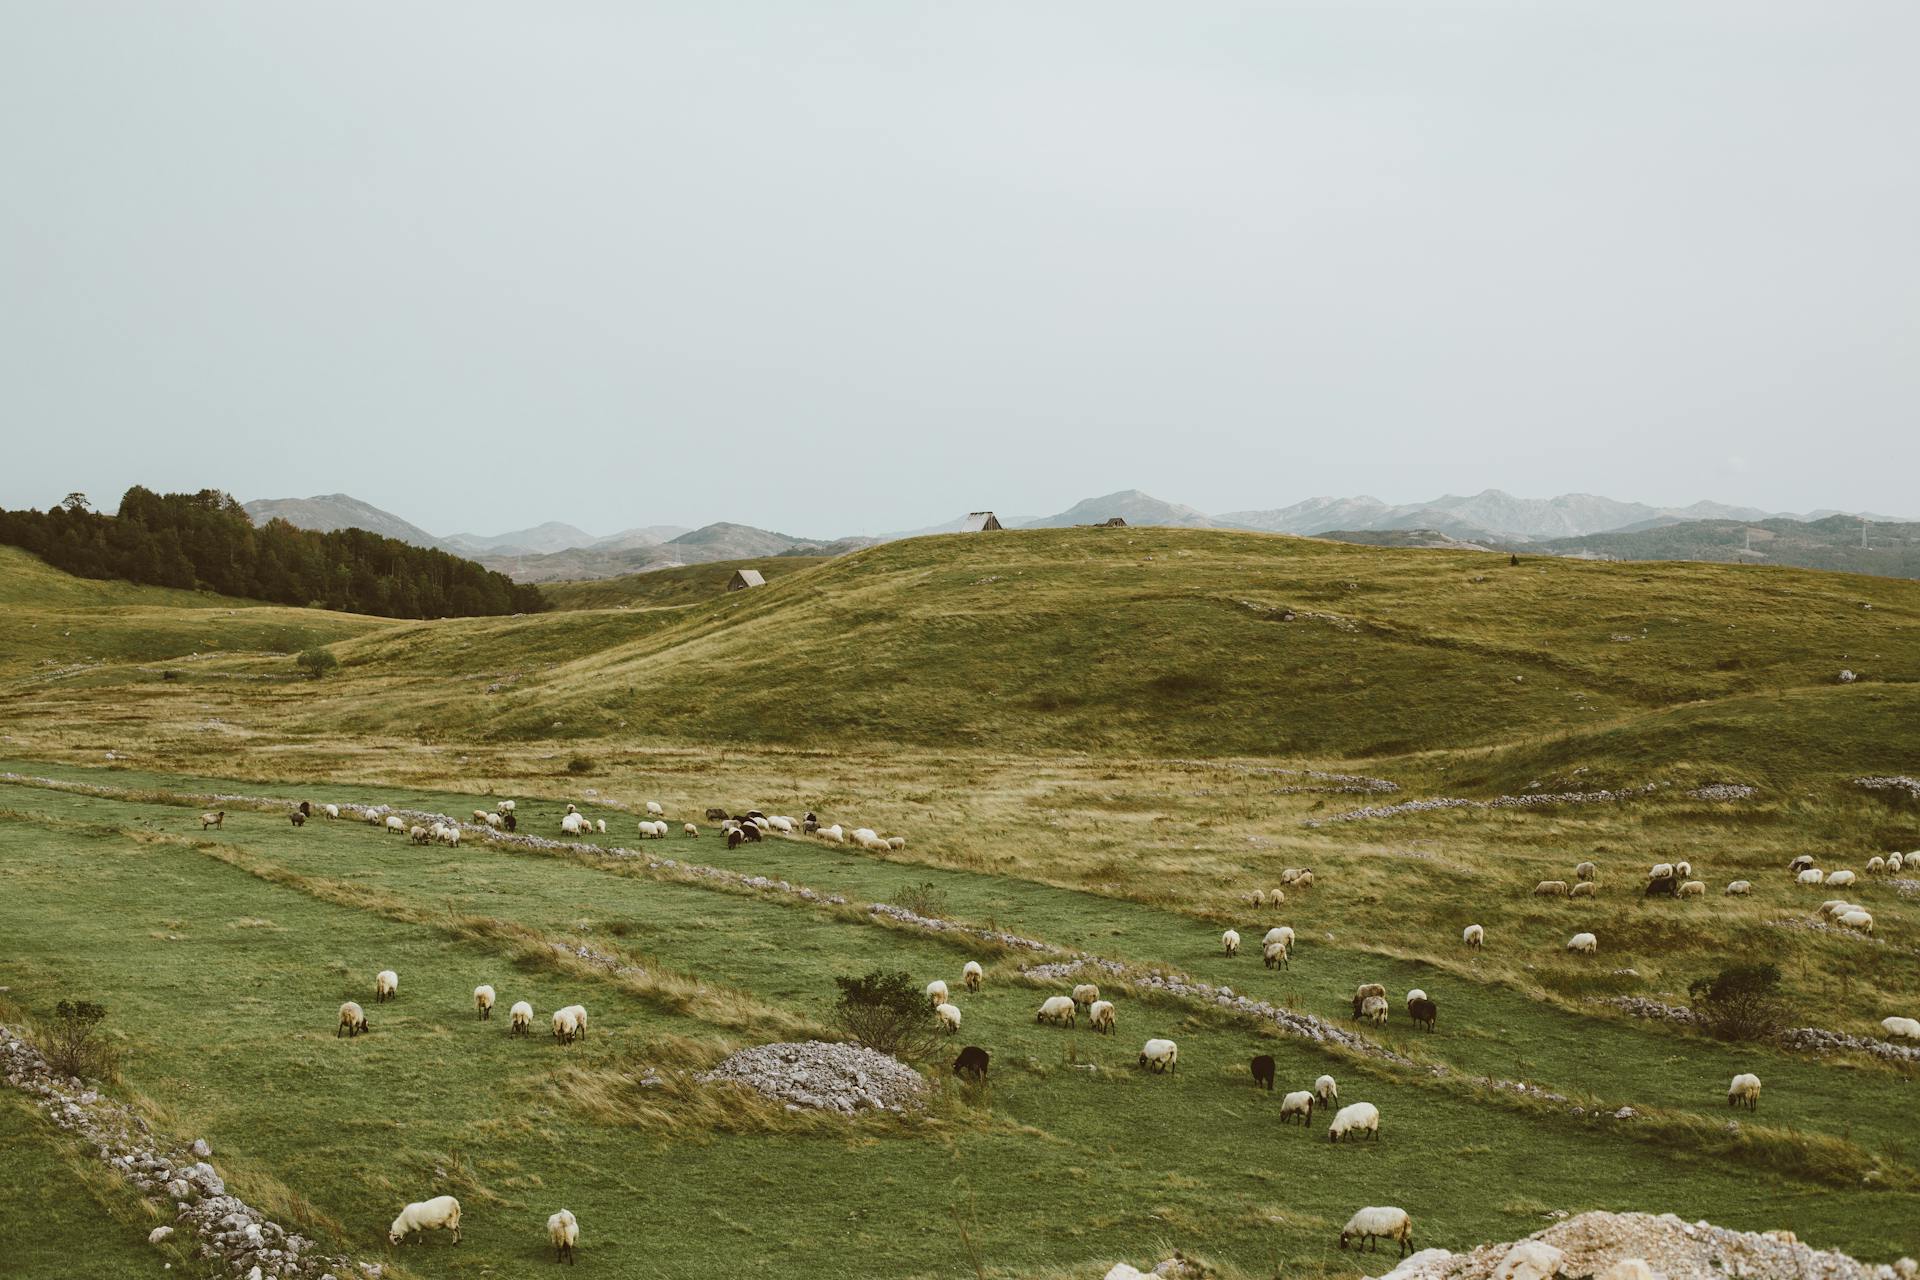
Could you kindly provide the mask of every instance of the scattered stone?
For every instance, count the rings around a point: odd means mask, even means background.
[[[800,1106],[852,1114],[861,1110],[881,1110],[898,1113],[923,1103],[927,1084],[916,1071],[890,1056],[860,1045],[811,1041],[802,1043],[779,1043],[757,1046],[737,1052],[697,1078],[703,1083],[730,1082],[742,1084],[770,1097]]]
[[[148,1240],[150,1244],[157,1245],[169,1238],[174,1233],[174,1227],[163,1225],[155,1228],[149,1233]]]

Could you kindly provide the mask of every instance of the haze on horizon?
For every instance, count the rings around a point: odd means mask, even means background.
[[[1537,498],[1574,490],[1669,506],[1706,498],[1775,510],[1864,509],[1911,516],[1920,448],[1920,190],[1920,7],[1902,3],[1647,6],[1372,3],[772,6],[757,4],[111,5],[0,0],[0,506],[45,506],[78,487],[109,507],[125,487],[225,488],[244,499],[345,491],[444,535],[564,520],[592,531],[727,519],[821,537],[919,527],[975,507],[1040,516],[1088,495],[1135,487],[1212,512],[1277,507],[1320,493],[1411,501],[1496,487]]]

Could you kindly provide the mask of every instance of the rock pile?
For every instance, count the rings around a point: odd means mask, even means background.
[[[222,1177],[208,1160],[213,1152],[202,1138],[190,1144],[152,1132],[146,1121],[125,1104],[102,1095],[79,1080],[56,1074],[38,1049],[7,1026],[0,1026],[0,1078],[29,1096],[51,1122],[79,1137],[147,1199],[174,1205],[175,1226],[155,1228],[148,1240],[158,1246],[177,1233],[198,1241],[196,1255],[246,1280],[336,1280],[343,1276],[380,1277],[380,1264],[358,1264],[342,1257],[321,1255],[315,1241],[287,1230],[227,1191]]]
[[[869,905],[868,911],[927,931],[961,933],[1005,946],[1011,949],[1041,952],[1054,952],[1055,948],[1046,943],[1002,932],[964,925],[943,919],[924,916],[891,904],[875,903]]]
[[[1456,797],[1438,797],[1405,801],[1392,805],[1366,806],[1320,819],[1305,820],[1302,825],[1316,827],[1330,823],[1349,822],[1392,817],[1410,813],[1435,812],[1454,809],[1507,809],[1620,802],[1657,793],[1670,787],[1671,783],[1659,782],[1633,787],[1574,792],[1503,795],[1490,800],[1479,800]],[[1758,793],[1755,788],[1743,784],[1715,783],[1689,790],[1685,794],[1694,799],[1723,802],[1747,799]],[[1867,780],[1855,780],[1864,786]]]
[[[1872,791],[1886,791],[1901,795],[1911,800],[1920,801],[1920,781],[1904,775],[1876,776],[1856,778],[1852,780],[1855,786]]]
[[[1421,1250],[1388,1272],[1384,1280],[1489,1280],[1506,1272],[1510,1259],[1523,1268],[1538,1259],[1565,1276],[1602,1276],[1618,1263],[1638,1258],[1665,1280],[1725,1280],[1729,1277],[1752,1277],[1758,1280],[1897,1280],[1912,1273],[1909,1258],[1893,1265],[1865,1264],[1840,1253],[1818,1251],[1787,1239],[1720,1228],[1704,1222],[1688,1223],[1671,1214],[1615,1213],[1595,1211],[1568,1218],[1519,1242],[1491,1243],[1459,1255],[1440,1249]]]
[[[698,1078],[702,1083],[735,1082],[787,1103],[788,1109],[815,1108],[850,1114],[864,1109],[900,1112],[923,1103],[927,1084],[919,1074],[893,1057],[859,1045],[813,1041],[801,1043],[776,1043],[748,1048],[732,1055]]]

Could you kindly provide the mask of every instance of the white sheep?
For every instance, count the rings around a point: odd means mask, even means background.
[[[1222,933],[1222,943],[1225,955],[1230,956],[1237,956],[1241,941],[1239,933],[1235,930],[1229,928]]]
[[[1582,932],[1574,935],[1567,944],[1567,951],[1588,955],[1594,955],[1597,951],[1597,938],[1592,932]]]
[[[1256,889],[1250,894],[1251,904],[1257,907],[1266,905],[1266,892],[1262,889]]]
[[[587,820],[584,816],[573,810],[564,815],[561,821],[561,828],[564,835],[583,835],[587,829]]]
[[[1674,863],[1674,874],[1676,878],[1685,879],[1692,876],[1692,868],[1689,861],[1681,860]]]
[[[957,1007],[949,1003],[941,1003],[935,1007],[934,1014],[947,1033],[957,1032],[960,1028],[962,1017],[961,1012]]]
[[[451,847],[459,847],[461,839],[461,830],[456,824],[448,824],[443,829],[442,842]]]
[[[444,1229],[451,1230],[454,1244],[460,1243],[461,1208],[457,1199],[450,1195],[442,1195],[425,1201],[408,1204],[390,1225],[389,1238],[391,1244],[399,1246],[410,1232]]]
[[[1404,1002],[1406,1006],[1410,1007],[1415,1000],[1423,1000],[1428,998],[1427,994],[1424,989],[1414,988],[1408,991]]]
[[[476,809],[470,812],[474,823],[484,823],[487,819],[487,811]]]
[[[1706,887],[1704,882],[1697,880],[1689,880],[1682,883],[1677,894],[1680,898],[1698,897],[1705,897]]]
[[[528,1002],[523,1000],[513,1004],[510,1009],[510,1036],[525,1036],[529,1034],[534,1014],[533,1006]]]
[[[1411,1242],[1411,1216],[1402,1208],[1381,1206],[1363,1208],[1353,1215],[1340,1234],[1340,1247],[1345,1250],[1351,1241],[1356,1242],[1356,1250],[1370,1247],[1372,1251],[1377,1251],[1377,1241],[1381,1238],[1397,1241],[1399,1257],[1414,1252]]]
[[[562,1011],[570,1015],[574,1026],[575,1035],[580,1038],[585,1038],[588,1028],[588,1014],[584,1006],[576,1003],[565,1007]]]
[[[1465,945],[1472,949],[1480,949],[1484,943],[1485,932],[1483,926],[1477,923],[1468,925],[1463,929],[1462,940]]]
[[[984,975],[983,969],[979,962],[970,960],[963,967],[963,983],[970,992],[978,991],[983,981]]]
[[[846,843],[846,838],[842,827],[838,823],[828,826],[821,827],[814,833],[820,838],[829,842],[840,844]]]
[[[1172,1039],[1156,1038],[1147,1040],[1139,1056],[1138,1065],[1142,1068],[1155,1073],[1164,1073],[1177,1070],[1178,1052],[1177,1044]]]
[[[389,969],[380,971],[376,976],[376,1003],[383,1003],[397,998],[397,990],[398,980],[396,972]]]
[[[503,814],[514,812],[516,809],[516,801],[508,799],[499,801],[496,806],[496,810]]]
[[[1583,861],[1575,867],[1576,879],[1580,881],[1591,881],[1597,879],[1597,864],[1592,861]]]
[[[563,1045],[571,1044],[578,1034],[578,1026],[570,1009],[563,1008],[555,1011],[551,1017],[551,1028],[553,1037]]]
[[[1815,860],[1813,855],[1797,855],[1789,862],[1788,869],[1790,873],[1796,874],[1814,866]]]
[[[648,816],[657,818],[664,816],[664,809],[658,802],[652,801],[647,801],[645,807]]]
[[[1389,1015],[1388,1002],[1381,996],[1368,996],[1362,1003],[1360,1018],[1376,1025],[1385,1025]]]
[[[1887,868],[1885,858],[1876,855],[1869,858],[1865,865],[1865,872],[1870,875],[1884,874]]]
[[[937,979],[926,985],[925,992],[931,1007],[936,1007],[949,1001],[950,995],[948,985],[942,980]]]
[[[502,815],[496,812],[488,812],[483,815],[483,820],[490,829],[499,830],[504,827],[504,819]]]
[[[1364,1134],[1377,1141],[1379,1130],[1379,1111],[1372,1103],[1357,1102],[1341,1108],[1336,1114],[1329,1128],[1329,1141],[1334,1142],[1348,1140],[1349,1135]]]
[[[565,812],[568,813],[574,813],[578,812],[577,806],[572,803],[568,803]]]
[[[1290,968],[1290,955],[1288,945],[1282,940],[1263,943],[1263,966],[1269,969],[1282,967]]]
[[[563,1208],[547,1219],[547,1228],[550,1241],[556,1249],[556,1262],[564,1260],[571,1266],[575,1260],[573,1256],[579,1233],[577,1220],[570,1210]]]
[[[794,820],[787,816],[776,815],[768,817],[766,822],[773,830],[789,835],[793,833],[795,826]]]
[[[328,803],[319,807],[327,818],[337,820],[340,815],[340,810],[338,804]]]
[[[889,850],[896,852],[902,850],[906,847],[907,842],[904,837],[896,836],[886,838],[885,843]]]
[[[1822,903],[1818,910],[1818,914],[1824,918],[1834,918],[1849,910],[1860,909],[1843,899],[1829,899]]]
[[[1854,909],[1841,914],[1838,918],[1838,923],[1841,927],[1859,930],[1869,934],[1873,934],[1874,922],[1870,913],[1860,909]]]
[[[494,987],[488,984],[483,984],[476,987],[473,993],[477,1015],[480,1020],[490,1020],[492,1010],[496,1001],[496,993]]]
[[[1803,886],[1816,886],[1822,884],[1824,878],[1822,872],[1816,868],[1811,867],[1799,872],[1796,877],[1796,882]]]
[[[1592,897],[1597,897],[1597,882],[1591,881],[1583,881],[1572,884],[1568,895],[1570,899],[1580,899]]]
[[[1532,891],[1534,896],[1558,896],[1565,897],[1569,896],[1569,889],[1566,882],[1558,880],[1540,881]]]
[[[1337,1084],[1333,1077],[1324,1074],[1315,1081],[1314,1092],[1322,1107],[1330,1106],[1338,1101],[1338,1091]]]
[[[419,845],[426,845],[432,837],[425,826],[416,823],[408,829],[407,834],[412,843]]]
[[[1268,904],[1276,906],[1284,904],[1286,900],[1284,891],[1280,888],[1276,887],[1269,891],[1267,900]]]
[[[871,828],[858,828],[849,833],[849,841],[863,847],[878,840],[877,833]]]
[[[1090,983],[1083,983],[1075,986],[1072,990],[1072,999],[1076,1005],[1089,1006],[1101,998],[1097,985]]]
[[[697,837],[699,833],[698,827],[692,822],[683,823],[683,835],[689,837]]]
[[[1829,886],[1850,887],[1856,883],[1856,873],[1851,870],[1840,870],[1828,873],[1825,877],[1824,883]]]
[[[1356,1000],[1363,1000],[1370,996],[1377,996],[1382,998],[1386,997],[1386,989],[1383,984],[1375,982],[1364,982],[1356,985],[1354,996]]]
[[[1672,863],[1659,863],[1652,866],[1648,874],[1648,880],[1668,879],[1674,878],[1676,874],[1676,869]]]
[[[1920,1021],[1910,1017],[1890,1016],[1882,1020],[1880,1024],[1883,1030],[1889,1038],[1920,1040]]]
[[[1899,873],[1911,860],[1912,856],[1898,852],[1892,852],[1885,860],[1887,870],[1891,873]]]
[[[1290,951],[1295,944],[1296,937],[1295,930],[1289,926],[1275,926],[1269,930],[1263,939],[1263,945],[1276,942],[1282,943]]]
[[[1281,1123],[1289,1123],[1295,1116],[1304,1127],[1310,1124],[1315,1101],[1315,1095],[1309,1090],[1291,1091],[1284,1095],[1280,1111]]]
[[[408,825],[404,819],[397,815],[388,815],[383,822],[387,833],[406,833]]]
[[[1297,888],[1305,889],[1314,886],[1314,873],[1307,869],[1302,869],[1292,883]]]
[[[367,1031],[367,1021],[362,1007],[355,1001],[346,1001],[339,1007],[336,1039],[343,1034],[350,1038]]]
[[[1112,1001],[1103,999],[1094,1002],[1089,1008],[1089,1020],[1091,1029],[1100,1034],[1113,1034],[1116,1029],[1115,1005]]]
[[[1750,895],[1752,886],[1750,882],[1745,880],[1736,880],[1729,883],[1723,892],[1727,896],[1745,896]]]
[[[1069,1027],[1075,1026],[1077,1021],[1077,1008],[1070,996],[1052,996],[1045,1000],[1036,1015],[1036,1023],[1044,1023],[1063,1024]]]
[[[597,834],[606,834],[607,830],[607,824],[605,819],[594,819],[594,827]]]
[[[1733,1076],[1727,1097],[1729,1106],[1742,1106],[1751,1111],[1757,1110],[1761,1089],[1760,1077],[1752,1073],[1742,1073]]]

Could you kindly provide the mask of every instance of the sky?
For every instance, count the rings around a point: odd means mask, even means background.
[[[441,535],[563,520],[591,531],[726,519],[815,537],[914,529],[978,507],[1036,516],[1124,487],[1221,513],[1362,492],[1396,503],[1496,487],[1533,497],[1576,490],[1669,506],[1706,498],[1785,511],[1828,507],[1920,515],[1920,122],[1920,7],[1909,0],[1199,3],[836,3],[232,3],[0,0],[0,506],[46,506],[76,488],[111,506],[126,487],[227,489],[243,499],[346,491]]]

